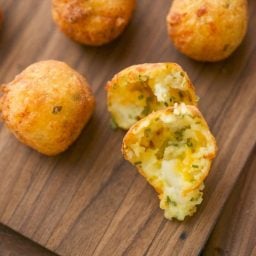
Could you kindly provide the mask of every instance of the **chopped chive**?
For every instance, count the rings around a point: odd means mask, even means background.
[[[193,142],[192,144],[191,138],[188,138],[186,143],[188,147],[193,147]]]
[[[148,81],[149,77],[148,76],[144,76],[140,74],[139,73],[139,78],[140,82],[144,83],[144,82]]]
[[[133,164],[135,165],[139,165],[143,163],[140,161],[138,161]]]
[[[116,130],[118,127],[114,119],[112,117],[110,120],[110,125],[113,130]]]
[[[167,198],[167,202],[168,204],[172,204],[173,206],[177,206],[177,202],[176,202],[172,200],[171,199],[168,195]]]
[[[144,98],[144,96],[142,94],[138,96],[139,101],[140,100]]]
[[[195,168],[199,168],[199,166],[198,165],[194,165],[193,163],[192,167]]]

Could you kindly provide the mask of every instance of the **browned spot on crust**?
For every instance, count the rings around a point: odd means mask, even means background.
[[[71,3],[66,8],[63,15],[67,22],[72,23],[74,23],[89,15],[91,15],[90,14],[92,10],[90,8],[84,9],[79,6],[76,5]]]
[[[217,32],[217,28],[214,22],[210,22],[209,25],[210,29],[212,33],[216,33]]]
[[[200,17],[206,14],[207,12],[207,8],[204,6],[200,7],[197,11],[197,16]]]
[[[176,25],[180,23],[182,18],[182,15],[179,13],[172,13],[169,17],[168,22],[169,20],[170,25]]]

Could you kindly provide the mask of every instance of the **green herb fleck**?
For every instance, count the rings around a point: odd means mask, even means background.
[[[62,110],[62,106],[54,106],[52,112],[53,114],[57,114],[58,113]]]
[[[113,130],[115,130],[119,127],[118,126],[113,118],[113,116],[110,120],[110,125]]]
[[[167,203],[173,205],[173,206],[177,206],[177,202],[176,202],[172,200],[171,199],[168,195],[167,197]]]
[[[164,104],[167,108],[168,107],[168,103],[166,102],[164,102]]]
[[[142,94],[138,96],[139,101],[140,100],[144,98],[144,96]]]
[[[152,100],[152,97],[147,97],[146,101],[146,105],[142,113],[144,116],[149,115],[147,114],[151,113],[151,109],[150,104]]]
[[[159,160],[163,158],[165,150],[169,143],[169,139],[166,139],[162,144],[159,149],[156,153],[157,160],[158,158]]]
[[[149,77],[144,75],[144,76],[140,74],[139,75],[139,81],[143,83],[148,81],[149,79]]]
[[[146,128],[144,132],[145,136],[148,137],[149,137],[150,133],[151,133],[151,129],[150,128]]]
[[[195,168],[199,168],[199,166],[198,165],[194,165],[193,163],[192,167]]]
[[[193,147],[193,142],[192,144],[191,138],[188,138],[186,143],[188,147]]]
[[[177,141],[181,141],[183,137],[184,130],[182,128],[181,130],[175,131],[174,135],[175,133],[175,137]]]
[[[139,165],[143,163],[140,161],[138,161],[133,164],[135,165]]]

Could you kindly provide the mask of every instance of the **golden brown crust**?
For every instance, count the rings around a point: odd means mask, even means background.
[[[186,55],[196,60],[203,61],[218,61],[226,58],[232,54],[235,49],[239,46],[246,33],[248,19],[247,6],[247,0],[219,0],[215,1],[195,0],[175,0],[172,5],[167,18],[168,32],[177,49]]]
[[[55,155],[67,149],[76,139],[92,114],[94,109],[95,101],[87,82],[83,77],[64,63],[58,61],[50,60],[48,61],[43,61],[33,64],[17,75],[13,81],[3,87],[3,95],[0,101],[0,109],[2,113],[2,119],[8,127],[20,141],[42,153],[48,155]]]
[[[124,30],[131,18],[135,5],[135,0],[92,0],[88,1],[76,0],[72,0],[68,1],[64,0],[52,0],[52,12],[53,18],[63,32],[72,39],[83,44],[96,46],[105,44],[110,42],[119,36]]]

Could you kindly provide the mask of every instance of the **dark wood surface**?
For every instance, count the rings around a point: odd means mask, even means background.
[[[231,195],[223,210],[223,211],[212,233],[204,251],[206,255],[243,256],[256,255],[256,228],[255,230],[256,222],[256,180],[256,147],[254,150],[244,169],[242,174],[234,187]]]
[[[256,202],[255,197],[256,171],[256,149],[255,147],[244,168],[242,173],[233,189],[231,194],[211,235],[201,255],[202,256],[235,256],[254,255],[256,252],[256,236],[255,232],[256,218]],[[4,226],[0,224],[0,256],[57,256],[56,254],[45,249],[39,245]]]
[[[3,256],[57,256],[57,255],[49,251],[37,244],[26,238],[4,226],[0,224],[0,255]]]
[[[41,155],[19,143],[2,124],[0,132],[0,222],[42,245],[62,255],[147,255],[197,255],[202,249],[228,197],[251,154],[256,140],[255,136],[256,118],[255,105],[256,91],[255,87],[256,41],[254,30],[256,19],[254,13],[256,2],[250,0],[250,24],[247,36],[242,45],[228,60],[214,64],[197,63],[179,54],[173,47],[166,34],[165,19],[170,2],[164,0],[154,1],[140,0],[133,20],[121,38],[106,46],[99,48],[84,47],[72,42],[57,30],[50,17],[50,1],[46,0],[39,1],[31,0],[17,1],[13,0],[1,1],[5,14],[5,23],[0,40],[0,81],[5,82],[10,81],[14,76],[28,65],[42,59],[58,59],[66,62],[86,76],[92,85],[97,101],[97,106],[94,116],[75,144],[62,155],[50,158]],[[124,161],[119,150],[124,132],[111,130],[107,113],[104,86],[114,73],[127,66],[138,63],[172,61],[180,63],[191,77],[201,98],[200,107],[218,141],[219,153],[206,183],[204,201],[195,216],[182,223],[166,221],[158,205],[158,200],[155,193],[133,167]]]

